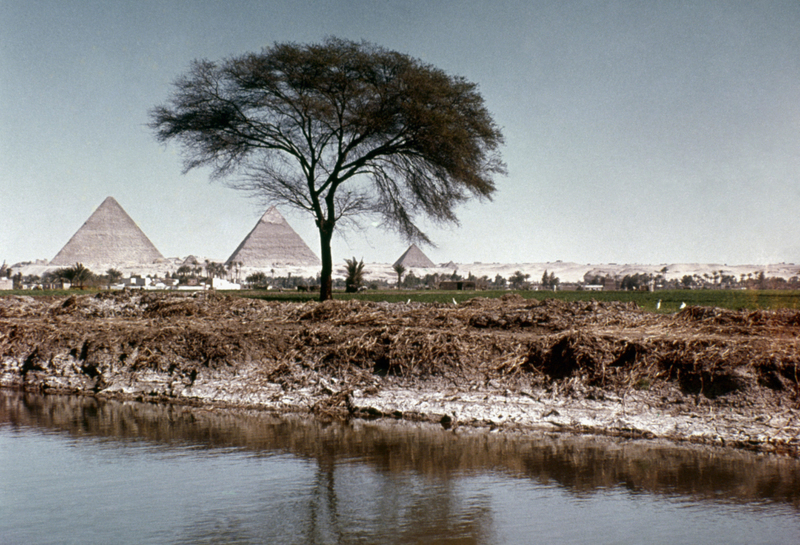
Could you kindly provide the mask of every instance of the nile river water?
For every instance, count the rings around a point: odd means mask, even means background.
[[[97,400],[88,397],[31,395],[0,390],[0,544],[126,543],[190,544],[199,543],[380,543],[592,543],[664,543],[800,543],[800,461],[739,451],[672,445],[660,442],[591,438],[568,435],[525,435],[370,422],[324,423],[298,418],[278,418],[264,414]]]

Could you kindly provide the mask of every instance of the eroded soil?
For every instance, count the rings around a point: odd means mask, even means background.
[[[632,304],[525,300],[512,294],[501,299],[474,299],[463,305],[371,303],[367,302],[279,303],[204,294],[192,296],[138,292],[108,292],[94,295],[53,298],[0,297],[0,386],[116,397],[240,406],[281,411],[312,412],[323,417],[387,417],[441,422],[445,427],[486,426],[502,429],[552,429],[661,438],[719,444],[800,455],[800,388],[798,378],[800,311],[733,311],[692,306],[674,315],[648,314]]]

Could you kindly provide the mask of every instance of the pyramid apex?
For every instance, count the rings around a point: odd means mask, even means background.
[[[412,243],[399,259],[392,266],[400,265],[407,267],[411,267],[428,268],[435,267],[435,265],[416,245]]]
[[[108,204],[112,204],[121,207],[116,199],[112,196],[107,196],[101,204],[100,206],[102,206]]]
[[[274,205],[267,210],[261,218],[261,222],[277,224],[286,223],[285,219],[280,213]]]

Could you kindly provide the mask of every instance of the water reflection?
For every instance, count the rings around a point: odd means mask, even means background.
[[[481,543],[506,541],[513,525],[528,521],[526,512],[510,517],[520,505],[553,505],[578,500],[594,506],[641,493],[640,507],[659,497],[671,501],[747,506],[750,510],[772,505],[800,511],[800,461],[739,451],[693,447],[678,448],[666,443],[559,435],[519,435],[450,431],[427,425],[413,426],[362,421],[325,423],[299,418],[280,418],[261,413],[101,400],[75,396],[45,396],[0,390],[0,428],[8,430],[48,430],[82,443],[89,441],[113,450],[115,460],[125,459],[125,474],[107,476],[106,487],[123,486],[133,499],[158,492],[161,487],[176,495],[170,512],[187,513],[185,525],[178,528],[156,522],[165,514],[146,505],[139,506],[139,515],[153,521],[153,542],[190,543],[242,543],[257,542],[312,543],[357,542],[409,543],[429,541],[434,534],[441,543]],[[139,456],[142,449],[158,452],[159,466],[152,468]],[[203,454],[204,463],[193,466],[186,452]],[[129,474],[146,475],[157,472],[161,475],[130,482]],[[203,500],[193,499],[199,489],[207,492]],[[63,464],[86,464],[85,458]],[[513,498],[528,493],[524,502]],[[66,458],[76,454],[60,452]]]
[[[499,470],[520,477],[532,478],[545,485],[555,483],[579,495],[620,486],[633,491],[747,502],[773,501],[787,503],[800,510],[800,461],[733,450],[675,446],[667,443],[552,434],[529,436],[489,433],[454,433],[427,425],[415,427],[372,422],[324,423],[295,417],[283,418],[261,413],[101,400],[92,397],[43,395],[0,391],[0,423],[54,429],[78,436],[144,440],[166,445],[192,445],[196,448],[242,448],[257,456],[283,452],[315,461],[326,476],[332,474],[335,464],[351,459],[370,464],[382,472],[395,474],[407,471],[445,479],[464,472]]]

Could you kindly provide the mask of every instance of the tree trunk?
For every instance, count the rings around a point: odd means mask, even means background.
[[[319,227],[321,247],[321,259],[322,263],[320,289],[320,301],[324,301],[332,299],[332,271],[333,267],[332,260],[331,242],[333,233],[333,226],[328,222],[322,222]]]

